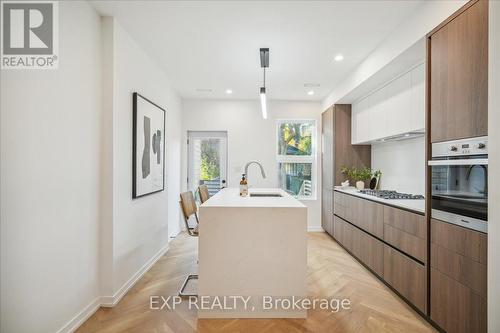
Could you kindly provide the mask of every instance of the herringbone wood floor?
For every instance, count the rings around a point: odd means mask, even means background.
[[[351,299],[352,310],[335,313],[323,310],[309,310],[307,319],[197,319],[196,310],[189,310],[185,302],[174,311],[149,309],[149,295],[176,295],[179,288],[186,274],[196,272],[197,238],[181,235],[171,242],[170,249],[123,298],[114,308],[101,308],[81,326],[77,332],[134,332],[149,333],[172,332],[335,332],[434,332],[433,328],[407,305],[339,246],[331,237],[323,233],[308,233],[308,287],[310,296],[343,298],[347,297]]]

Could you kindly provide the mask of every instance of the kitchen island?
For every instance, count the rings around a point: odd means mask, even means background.
[[[198,299],[207,299],[207,304],[216,305],[198,309],[198,318],[305,318],[307,313],[305,309],[286,309],[286,302],[280,304],[285,306],[270,306],[270,296],[274,300],[296,297],[302,298],[307,296],[306,276],[307,272],[307,207],[281,189],[250,189],[248,197],[240,197],[238,188],[227,188],[222,190],[200,206],[199,243],[199,260]],[[246,301],[233,302],[235,297],[243,297]],[[217,306],[222,301],[228,302],[225,306]]]

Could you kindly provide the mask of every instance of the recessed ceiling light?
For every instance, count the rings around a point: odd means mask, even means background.
[[[226,94],[231,94],[234,92],[230,89],[226,89]]]
[[[411,135],[408,133],[407,133],[403,136],[408,137]]]
[[[314,95],[314,91],[312,90],[311,90],[306,93],[309,95]]]
[[[342,54],[339,54],[335,56],[334,59],[334,60],[338,62],[338,61],[342,61],[344,58]]]

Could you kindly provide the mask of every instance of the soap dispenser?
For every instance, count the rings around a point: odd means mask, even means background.
[[[246,197],[248,194],[248,186],[245,174],[242,174],[242,178],[240,182],[240,188],[239,186],[240,192],[240,196],[242,197]]]

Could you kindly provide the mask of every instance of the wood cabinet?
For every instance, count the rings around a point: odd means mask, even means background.
[[[328,234],[333,235],[333,190],[334,186],[333,177],[333,154],[334,150],[333,141],[334,143],[333,134],[334,133],[333,122],[334,112],[333,107],[325,111],[322,115],[322,149],[321,153],[322,173],[322,219],[321,226]]]
[[[428,83],[430,87],[430,136],[431,142],[435,142],[487,135],[488,73],[488,2],[483,0],[469,2],[466,9],[437,28],[428,36],[428,61],[430,66]]]
[[[347,194],[336,191],[335,193],[334,208],[334,213],[339,216],[360,228],[372,234],[377,237],[382,238],[384,233],[383,214],[383,205]]]
[[[333,174],[334,156],[334,124],[333,122],[334,110],[333,106],[322,113],[322,161],[322,184],[323,190],[333,190],[334,186]]]
[[[437,220],[431,218],[431,319],[448,332],[486,332],[487,274],[487,235],[479,232]]]
[[[336,240],[340,243],[363,263],[380,276],[383,276],[383,243],[370,235],[336,216],[334,218],[334,232]]]
[[[471,333],[469,332],[479,333],[487,331],[487,323],[486,319],[487,309],[487,305],[485,299],[478,294],[474,292],[469,288],[436,269],[431,267],[431,319],[447,332],[460,333]]]
[[[427,272],[425,266],[415,261],[396,250],[386,245],[384,247],[384,269],[383,278],[395,289],[425,314],[427,306]]]
[[[345,180],[343,176],[340,172],[341,166],[359,167],[370,167],[371,157],[371,146],[352,146],[350,142],[351,134],[351,105],[335,105],[322,113],[322,148],[321,152],[322,174],[322,226],[325,231],[331,235],[333,231],[332,222],[333,214],[334,186],[339,184]]]
[[[424,216],[403,210],[387,206],[383,206],[384,226],[384,234],[383,238],[386,242],[424,263],[427,263],[427,230]]]
[[[335,190],[334,199],[334,215],[333,230],[334,238],[363,263],[369,267],[412,304],[425,314],[427,310],[428,291],[427,282],[427,264],[428,260],[427,229],[425,217],[419,214],[400,209]]]
[[[333,235],[333,201],[332,197],[333,191],[331,190],[323,190],[322,193],[322,227],[328,234]]]
[[[421,64],[416,67],[396,78],[371,94],[358,101],[353,104],[352,121],[352,128],[351,143],[356,144],[371,142],[381,139],[414,131],[423,131],[425,127],[425,65]]]

